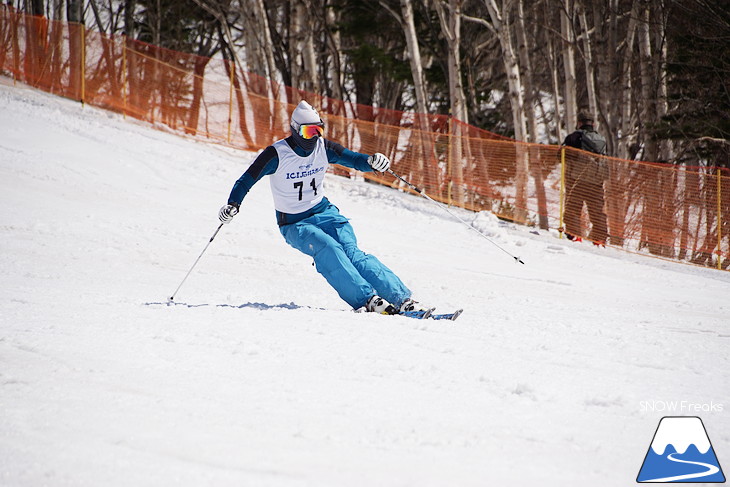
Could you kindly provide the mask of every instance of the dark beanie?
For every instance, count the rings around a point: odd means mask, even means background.
[[[586,111],[582,111],[578,113],[578,121],[581,122],[588,122],[592,123],[594,122],[594,118],[591,113],[590,113]]]

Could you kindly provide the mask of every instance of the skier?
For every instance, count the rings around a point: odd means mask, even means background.
[[[220,222],[228,224],[239,211],[240,204],[252,186],[264,176],[269,175],[278,225],[281,233],[288,244],[313,258],[318,271],[337,292],[342,299],[355,309],[365,307],[365,311],[385,314],[395,314],[411,311],[429,311],[411,298],[411,292],[395,274],[374,256],[365,253],[358,248],[354,232],[349,222],[324,195],[322,185],[328,164],[335,163],[361,171],[387,171],[391,165],[389,159],[381,153],[368,155],[355,152],[324,138],[324,124],[316,110],[303,99],[291,114],[291,135],[264,149],[234,185],[227,202],[219,211]]]

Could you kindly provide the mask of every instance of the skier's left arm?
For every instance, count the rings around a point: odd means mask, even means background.
[[[387,157],[382,154],[378,153],[371,155],[356,152],[346,148],[339,144],[329,140],[325,140],[328,162],[338,164],[364,172],[378,171],[383,172],[387,170],[390,166],[390,162]]]

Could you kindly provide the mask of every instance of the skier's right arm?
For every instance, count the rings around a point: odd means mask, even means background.
[[[272,174],[277,170],[279,161],[276,150],[273,146],[269,146],[260,153],[249,168],[245,172],[236,182],[233,187],[228,199],[228,203],[219,210],[219,220],[223,223],[229,223],[237,213],[241,203],[246,195],[254,184],[260,180],[263,176]]]

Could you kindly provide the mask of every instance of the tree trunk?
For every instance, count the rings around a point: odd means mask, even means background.
[[[329,79],[329,93],[331,97],[337,100],[343,100],[344,96],[343,82],[342,61],[343,57],[340,31],[334,27],[338,24],[338,19],[334,8],[327,8],[326,19],[327,25],[325,30],[328,40],[331,62],[327,62],[328,75]],[[331,111],[333,114],[337,111]]]
[[[656,84],[654,62],[651,43],[650,24],[652,13],[650,6],[646,3],[641,11],[638,31],[639,53],[639,62],[641,82],[641,124],[642,131],[641,136],[644,146],[643,160],[656,161],[658,154],[656,139],[651,130],[656,121]],[[647,246],[650,252],[657,255],[662,255],[661,234],[661,199],[660,195],[661,187],[661,181],[653,177],[646,182],[644,193],[644,206],[642,216],[642,243]]]
[[[630,159],[630,146],[634,142],[634,138],[630,135],[635,133],[632,121],[632,114],[634,110],[632,102],[633,83],[632,81],[634,46],[638,22],[638,14],[639,0],[633,0],[632,7],[630,12],[623,57],[621,60],[623,68],[620,74],[622,82],[622,93],[620,98],[621,122],[620,128],[622,136],[622,141],[618,147],[617,156],[624,159]]]
[[[553,112],[554,114],[555,133],[558,144],[562,143],[566,134],[562,122],[563,118],[560,109],[560,88],[557,55],[550,29],[544,29],[548,67],[551,74],[551,84],[552,88],[551,92],[554,108]],[[546,18],[548,11],[546,7]]]
[[[525,23],[524,0],[518,0],[517,5],[518,18],[515,26],[519,49],[518,48],[520,63],[524,75],[522,79],[525,95],[525,107],[524,112],[526,116],[528,128],[526,142],[538,143],[538,126],[536,114],[537,106],[537,99],[532,66],[528,45]],[[548,221],[548,211],[542,171],[539,159],[539,151],[530,149],[528,160],[535,187],[537,202],[539,227],[546,230],[549,228]]]
[[[641,96],[642,100],[641,111],[642,138],[644,143],[644,149],[643,160],[654,161],[657,159],[657,148],[656,139],[649,132],[647,125],[651,126],[656,120],[656,93],[653,88],[655,84],[650,32],[650,25],[651,13],[649,5],[645,5],[640,15],[640,19],[638,31],[639,53],[639,61],[641,81]]]
[[[63,92],[63,87],[62,83],[63,75],[63,65],[66,61],[64,52],[66,43],[64,38],[65,26],[63,23],[63,0],[53,1],[53,5],[51,9],[54,22],[50,24],[49,40],[50,50],[50,80],[49,89],[51,93]],[[3,62],[4,49],[1,49],[3,52],[0,56],[0,67],[3,67]]]
[[[680,238],[678,259],[685,260],[687,255],[688,241],[690,234],[690,226],[689,222],[691,209],[690,200],[687,196],[688,192],[688,177],[686,168],[681,168],[678,172],[678,186],[679,194],[683,195],[682,202],[682,221],[680,229]]]
[[[425,180],[425,168],[436,167],[438,162],[438,158],[435,152],[435,147],[432,141],[429,120],[425,80],[419,44],[415,26],[413,7],[411,0],[400,0],[402,25],[404,32],[409,55],[409,60],[414,86],[416,101],[416,112],[414,116],[414,127],[420,135],[415,139],[420,145],[420,156],[416,156],[416,164],[413,170],[417,187],[422,186]]]
[[[448,61],[449,94],[451,110],[451,116],[458,121],[450,123],[449,166],[454,186],[454,194],[457,204],[462,205],[465,199],[463,172],[464,167],[462,139],[463,129],[460,122],[468,123],[465,97],[462,80],[460,49],[461,49],[461,19],[462,13],[461,9],[463,0],[448,0],[448,6],[441,0],[432,0],[438,15],[442,32],[447,41],[448,49]]]
[[[227,56],[224,55],[224,62],[227,72],[230,73],[233,69],[233,78],[234,90],[236,97],[238,117],[239,117],[239,128],[244,139],[246,146],[249,150],[255,150],[263,148],[263,147],[254,142],[247,125],[246,116],[246,104],[243,96],[243,92],[235,64],[231,67],[232,60],[229,60]]]
[[[620,100],[620,83],[616,82],[619,78],[617,48],[618,32],[618,0],[609,0],[606,6],[608,16],[594,3],[592,19],[594,34],[591,41],[594,62],[596,89],[598,96],[597,104],[598,108],[597,114],[600,118],[602,130],[601,131],[606,138],[607,145],[606,149],[608,155],[616,155],[619,136],[618,126],[620,105],[616,100]],[[589,3],[586,10],[590,7]]]
[[[314,46],[315,42],[314,38],[315,26],[313,23],[312,15],[308,15],[309,11],[305,10],[303,17],[304,23],[303,22],[304,30],[302,39],[303,43],[301,47],[304,68],[303,79],[304,84],[300,87],[312,93],[320,94],[321,92],[319,77],[319,67],[318,58],[316,54]]]
[[[598,119],[599,115],[597,98],[595,80],[595,67],[593,61],[593,47],[591,37],[591,30],[588,24],[585,8],[580,2],[578,5],[578,15],[582,32],[583,54],[586,82],[586,88],[589,104],[589,111]]]
[[[83,16],[83,2],[80,0],[69,0],[67,3],[67,18],[69,22],[69,75],[71,96],[78,100],[81,96],[81,78],[83,70],[81,66],[82,54],[81,56],[82,42]]]
[[[294,90],[298,90],[302,89],[303,65],[301,58],[302,53],[301,50],[302,43],[301,38],[304,28],[304,6],[299,2],[295,2],[290,5],[289,28],[289,50],[288,54],[289,64],[289,68],[291,75],[291,86]],[[296,100],[291,101],[296,103]]]
[[[44,16],[44,7],[43,0],[26,0],[26,4],[30,14],[33,16]]]
[[[102,47],[102,54],[107,66],[107,79],[109,80],[111,91],[115,97],[120,98],[121,94],[118,79],[118,74],[116,68],[115,57],[112,50],[114,42],[115,41],[108,36],[104,35],[99,37]],[[89,0],[89,4],[92,8],[98,31],[103,34],[107,34],[107,29],[104,27],[98,7],[95,0]]]
[[[320,93],[317,58],[314,48],[314,39],[313,35],[315,28],[310,10],[304,2],[292,2],[291,7],[289,34],[289,61],[292,80],[292,87],[296,90],[302,90],[312,93]]]
[[[248,26],[247,33],[249,41],[255,47],[256,57],[259,61],[259,66],[254,66],[255,71],[263,76],[265,87],[260,87],[258,94],[267,97],[269,104],[268,108],[270,116],[269,128],[268,133],[278,133],[288,126],[288,112],[286,104],[287,99],[284,86],[275,82],[276,63],[273,56],[274,50],[270,25],[265,5],[263,0],[253,0],[253,11],[247,12],[251,5],[241,4],[242,13],[248,20]],[[263,137],[257,130],[256,139],[258,146],[265,146],[272,142],[271,137]],[[246,51],[247,55],[253,50],[249,47]]]
[[[125,40],[124,49],[126,49],[126,65],[127,73],[122,75],[127,79],[128,100],[127,103],[136,111],[139,104],[139,100],[137,86],[137,58],[133,51],[133,41],[136,37],[136,25],[134,16],[136,5],[136,0],[126,0],[124,8],[124,28]]]
[[[518,60],[515,51],[510,30],[510,13],[509,0],[502,0],[501,8],[496,5],[496,0],[485,0],[488,11],[502,48],[502,58],[508,81],[509,96],[516,140],[525,141],[528,137],[527,133],[523,89]],[[528,177],[528,151],[526,145],[518,143],[515,146],[516,159],[515,174],[515,210],[514,217],[516,221],[522,222],[526,221],[527,211]]]
[[[205,69],[210,60],[210,57],[197,56],[195,62],[193,76],[193,97],[189,111],[185,129],[186,133],[193,135],[197,135],[198,122],[204,82]]]
[[[674,257],[674,236],[671,229],[675,222],[675,209],[674,200],[677,186],[676,175],[675,171],[660,171],[661,185],[659,196],[661,202],[659,219],[658,224],[661,230],[660,252],[667,257]],[[666,36],[666,16],[662,6],[656,16],[660,21],[654,23],[655,27],[655,45],[659,46],[656,50],[655,69],[656,101],[655,105],[656,113],[656,123],[661,125],[663,118],[668,114],[667,85],[667,74],[666,70],[668,42]],[[673,157],[671,141],[663,138],[658,144],[658,161],[669,163]]]
[[[614,108],[617,112],[620,121],[618,129],[622,135],[617,144],[617,157],[624,159],[630,159],[630,148],[633,143],[635,130],[632,122],[634,110],[634,106],[632,102],[633,78],[633,60],[638,14],[638,0],[633,0],[624,41],[623,54],[620,58],[619,77],[619,106]],[[627,215],[632,201],[626,191],[627,185],[632,178],[631,169],[626,163],[613,164],[608,185],[608,195],[606,199],[612,243],[621,246],[624,242]]]
[[[564,0],[560,16],[561,22],[561,32],[563,39],[562,53],[565,84],[564,103],[566,126],[566,132],[569,133],[573,131],[577,124],[577,86],[575,66],[575,40],[572,23],[572,7],[571,0]]]
[[[124,32],[126,36],[130,39],[135,39],[136,33],[135,20],[135,16],[136,0],[125,0],[124,13]]]
[[[416,109],[417,113],[425,114],[428,113],[425,82],[419,45],[415,25],[413,8],[411,0],[400,0],[402,21],[409,57],[409,61],[414,85],[414,89],[416,100]]]
[[[669,111],[668,100],[668,92],[667,81],[668,77],[667,70],[668,42],[666,34],[666,16],[663,11],[661,17],[662,21],[656,24],[656,45],[661,47],[657,49],[656,70],[657,88],[656,113],[657,120],[660,124]],[[664,139],[659,144],[659,152],[658,156],[660,161],[671,161],[674,157],[670,140]]]

